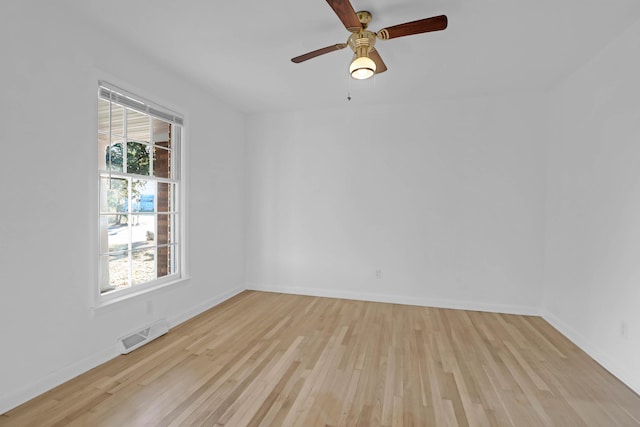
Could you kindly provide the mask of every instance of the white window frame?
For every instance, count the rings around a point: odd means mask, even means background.
[[[95,300],[94,306],[98,307],[110,305],[116,302],[127,300],[138,296],[182,282],[187,279],[186,272],[186,241],[185,164],[185,138],[184,119],[183,115],[165,107],[142,98],[105,81],[98,81],[98,99],[107,100],[171,124],[173,131],[172,139],[174,154],[177,158],[178,177],[168,179],[151,176],[141,176],[101,169],[96,166],[97,176],[97,211],[96,217],[98,230],[97,269],[97,279],[94,286]],[[173,273],[144,283],[133,285],[127,288],[103,293],[101,288],[103,283],[103,268],[109,268],[108,263],[104,264],[101,247],[101,232],[100,219],[102,215],[100,204],[100,180],[106,175],[115,175],[126,178],[150,179],[157,182],[170,182],[175,184],[176,193],[174,202],[175,222],[172,232],[177,234],[177,244],[173,247],[177,252],[174,257],[175,264]],[[98,134],[98,127],[96,123],[96,138]],[[132,206],[131,199],[128,206]],[[155,248],[159,247],[156,241]],[[94,157],[94,162],[99,158]]]

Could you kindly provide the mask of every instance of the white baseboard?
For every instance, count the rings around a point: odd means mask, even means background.
[[[465,310],[524,315],[540,316],[542,313],[541,308],[535,307],[480,303],[467,301],[434,299],[428,298],[418,298],[411,296],[368,293],[362,293],[347,291],[294,287],[282,287],[251,283],[247,283],[246,288],[250,290],[291,294],[357,300],[419,306]]]
[[[52,372],[36,382],[28,385],[12,392],[11,394],[0,397],[0,414],[2,414],[69,380],[89,370],[114,358],[120,354],[114,342],[113,346],[90,356],[56,371]]]
[[[640,395],[640,378],[637,372],[635,375],[615,360],[617,359],[610,354],[592,343],[559,318],[553,314],[545,310],[542,317],[546,321],[582,350],[613,375],[625,384],[636,393]]]
[[[323,297],[369,301],[442,308],[503,313],[512,314],[540,316],[572,342],[580,348],[602,366],[636,393],[640,394],[640,378],[637,373],[635,375],[619,363],[609,354],[591,343],[561,320],[550,312],[537,307],[518,306],[494,304],[486,304],[466,301],[444,300],[396,295],[390,295],[333,290],[296,287],[282,287],[251,283],[246,284],[248,290]]]
[[[49,374],[45,377],[35,382],[4,396],[0,396],[0,415],[67,381],[72,379],[120,355],[120,351],[118,347],[118,343],[115,340],[113,346],[96,353],[84,359]],[[205,301],[179,315],[173,316],[168,319],[170,329],[219,304],[245,290],[245,288],[239,286]]]
[[[634,391],[640,394],[640,379],[615,361],[615,358],[590,343],[582,336],[553,314],[536,307],[490,304],[452,300],[444,300],[397,295],[391,295],[322,289],[268,286],[248,282],[246,287],[239,286],[207,300],[184,312],[168,319],[170,327],[174,327],[231,298],[247,289],[249,290],[324,297],[431,307],[503,313],[512,314],[541,316],[556,329]],[[115,344],[111,347],[52,373],[40,380],[10,394],[0,397],[0,415],[17,406],[91,369],[116,357],[120,354]]]
[[[230,290],[222,293],[201,303],[181,314],[167,318],[171,329],[178,325],[227,300],[237,295],[245,290],[245,286],[238,286]]]

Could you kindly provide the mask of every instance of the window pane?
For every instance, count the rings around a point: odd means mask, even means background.
[[[135,251],[132,252],[132,284],[140,284],[156,279],[155,268],[155,248],[151,248]]]
[[[124,253],[109,255],[109,282],[110,286],[117,290],[129,287],[129,271],[130,269],[129,252],[124,252]]]
[[[143,175],[149,175],[150,149],[149,145],[147,144],[136,142],[127,142],[127,172],[129,173]]]
[[[111,139],[111,145],[107,134],[98,134],[98,167],[102,170],[109,170],[119,172],[123,172],[123,147],[124,145],[121,137],[116,137]]]
[[[99,145],[99,158],[104,156],[104,161],[106,165],[105,169],[118,172],[123,172],[123,149],[124,143],[120,140],[112,140],[110,146],[108,142],[102,148],[102,144]]]
[[[142,215],[132,214],[132,226],[131,231],[132,249],[138,249],[150,246],[155,246],[156,220],[156,215]]]
[[[100,182],[100,212],[119,212],[126,213],[128,210],[128,183],[127,179],[117,178],[101,177]],[[126,223],[126,215],[118,215],[118,221]]]
[[[101,231],[100,235],[101,245],[101,252],[104,253],[108,252],[110,253],[127,251],[130,237],[130,231],[126,221],[123,221],[123,217],[127,217],[124,215],[101,215]]]
[[[98,166],[99,170],[106,170],[107,168],[106,163],[107,165],[108,149],[110,140],[107,134],[98,134]]]
[[[178,224],[178,216],[180,215],[175,214],[174,215],[170,215],[170,221],[171,227],[169,243],[173,244],[177,244],[180,240]]]
[[[174,198],[175,190],[175,186],[174,184],[158,182],[157,187],[157,212],[167,212],[175,210],[175,202]]]
[[[141,212],[150,213],[155,211],[155,181],[147,180],[140,180],[134,179],[132,182],[132,190],[133,212]]]
[[[176,242],[174,227],[175,215],[158,214],[157,217],[157,234],[156,238],[158,245],[170,244]]]
[[[123,106],[113,103],[111,105],[111,133],[112,137],[115,136],[124,137],[124,108]]]
[[[150,117],[147,115],[127,108],[127,137],[128,141],[146,142],[150,142]]]
[[[179,156],[181,152],[181,128],[178,126],[172,126],[172,143],[174,152],[172,169],[171,174],[171,179],[180,179],[181,175],[181,169],[180,158]]]
[[[175,273],[175,264],[173,258],[173,253],[175,252],[175,248],[172,246],[160,246],[157,250],[157,277],[163,277]]]
[[[108,137],[109,129],[109,122],[110,118],[109,109],[109,101],[99,98],[98,101],[98,131],[105,133]]]
[[[170,269],[171,269],[170,273],[174,273],[178,272],[178,266],[177,268],[178,262],[179,246],[176,244],[169,246],[169,251]]]
[[[152,119],[153,133],[153,140],[154,144],[167,148],[170,148],[170,131],[171,125],[168,123],[159,119],[154,118]]]
[[[154,146],[154,175],[158,177],[167,178],[172,178],[172,151],[156,146]]]

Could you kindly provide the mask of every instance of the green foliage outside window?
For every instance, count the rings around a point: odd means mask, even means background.
[[[129,141],[126,145],[127,147],[127,169],[123,170],[123,143],[112,144],[107,148],[105,153],[107,169],[114,171],[122,171],[127,173],[145,176],[149,176],[150,164],[149,145],[142,143]],[[126,202],[129,198],[127,185],[118,185],[117,191],[110,191],[109,196],[108,205],[117,207],[117,211],[125,211]],[[135,200],[140,198],[141,190],[145,185],[145,181],[132,179],[131,184],[131,199]],[[117,215],[116,224],[120,224],[123,220],[128,221],[128,215]]]

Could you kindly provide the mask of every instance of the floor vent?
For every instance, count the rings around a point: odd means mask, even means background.
[[[155,339],[167,333],[169,329],[168,323],[164,318],[142,329],[121,338],[118,340],[121,354],[126,354]]]

